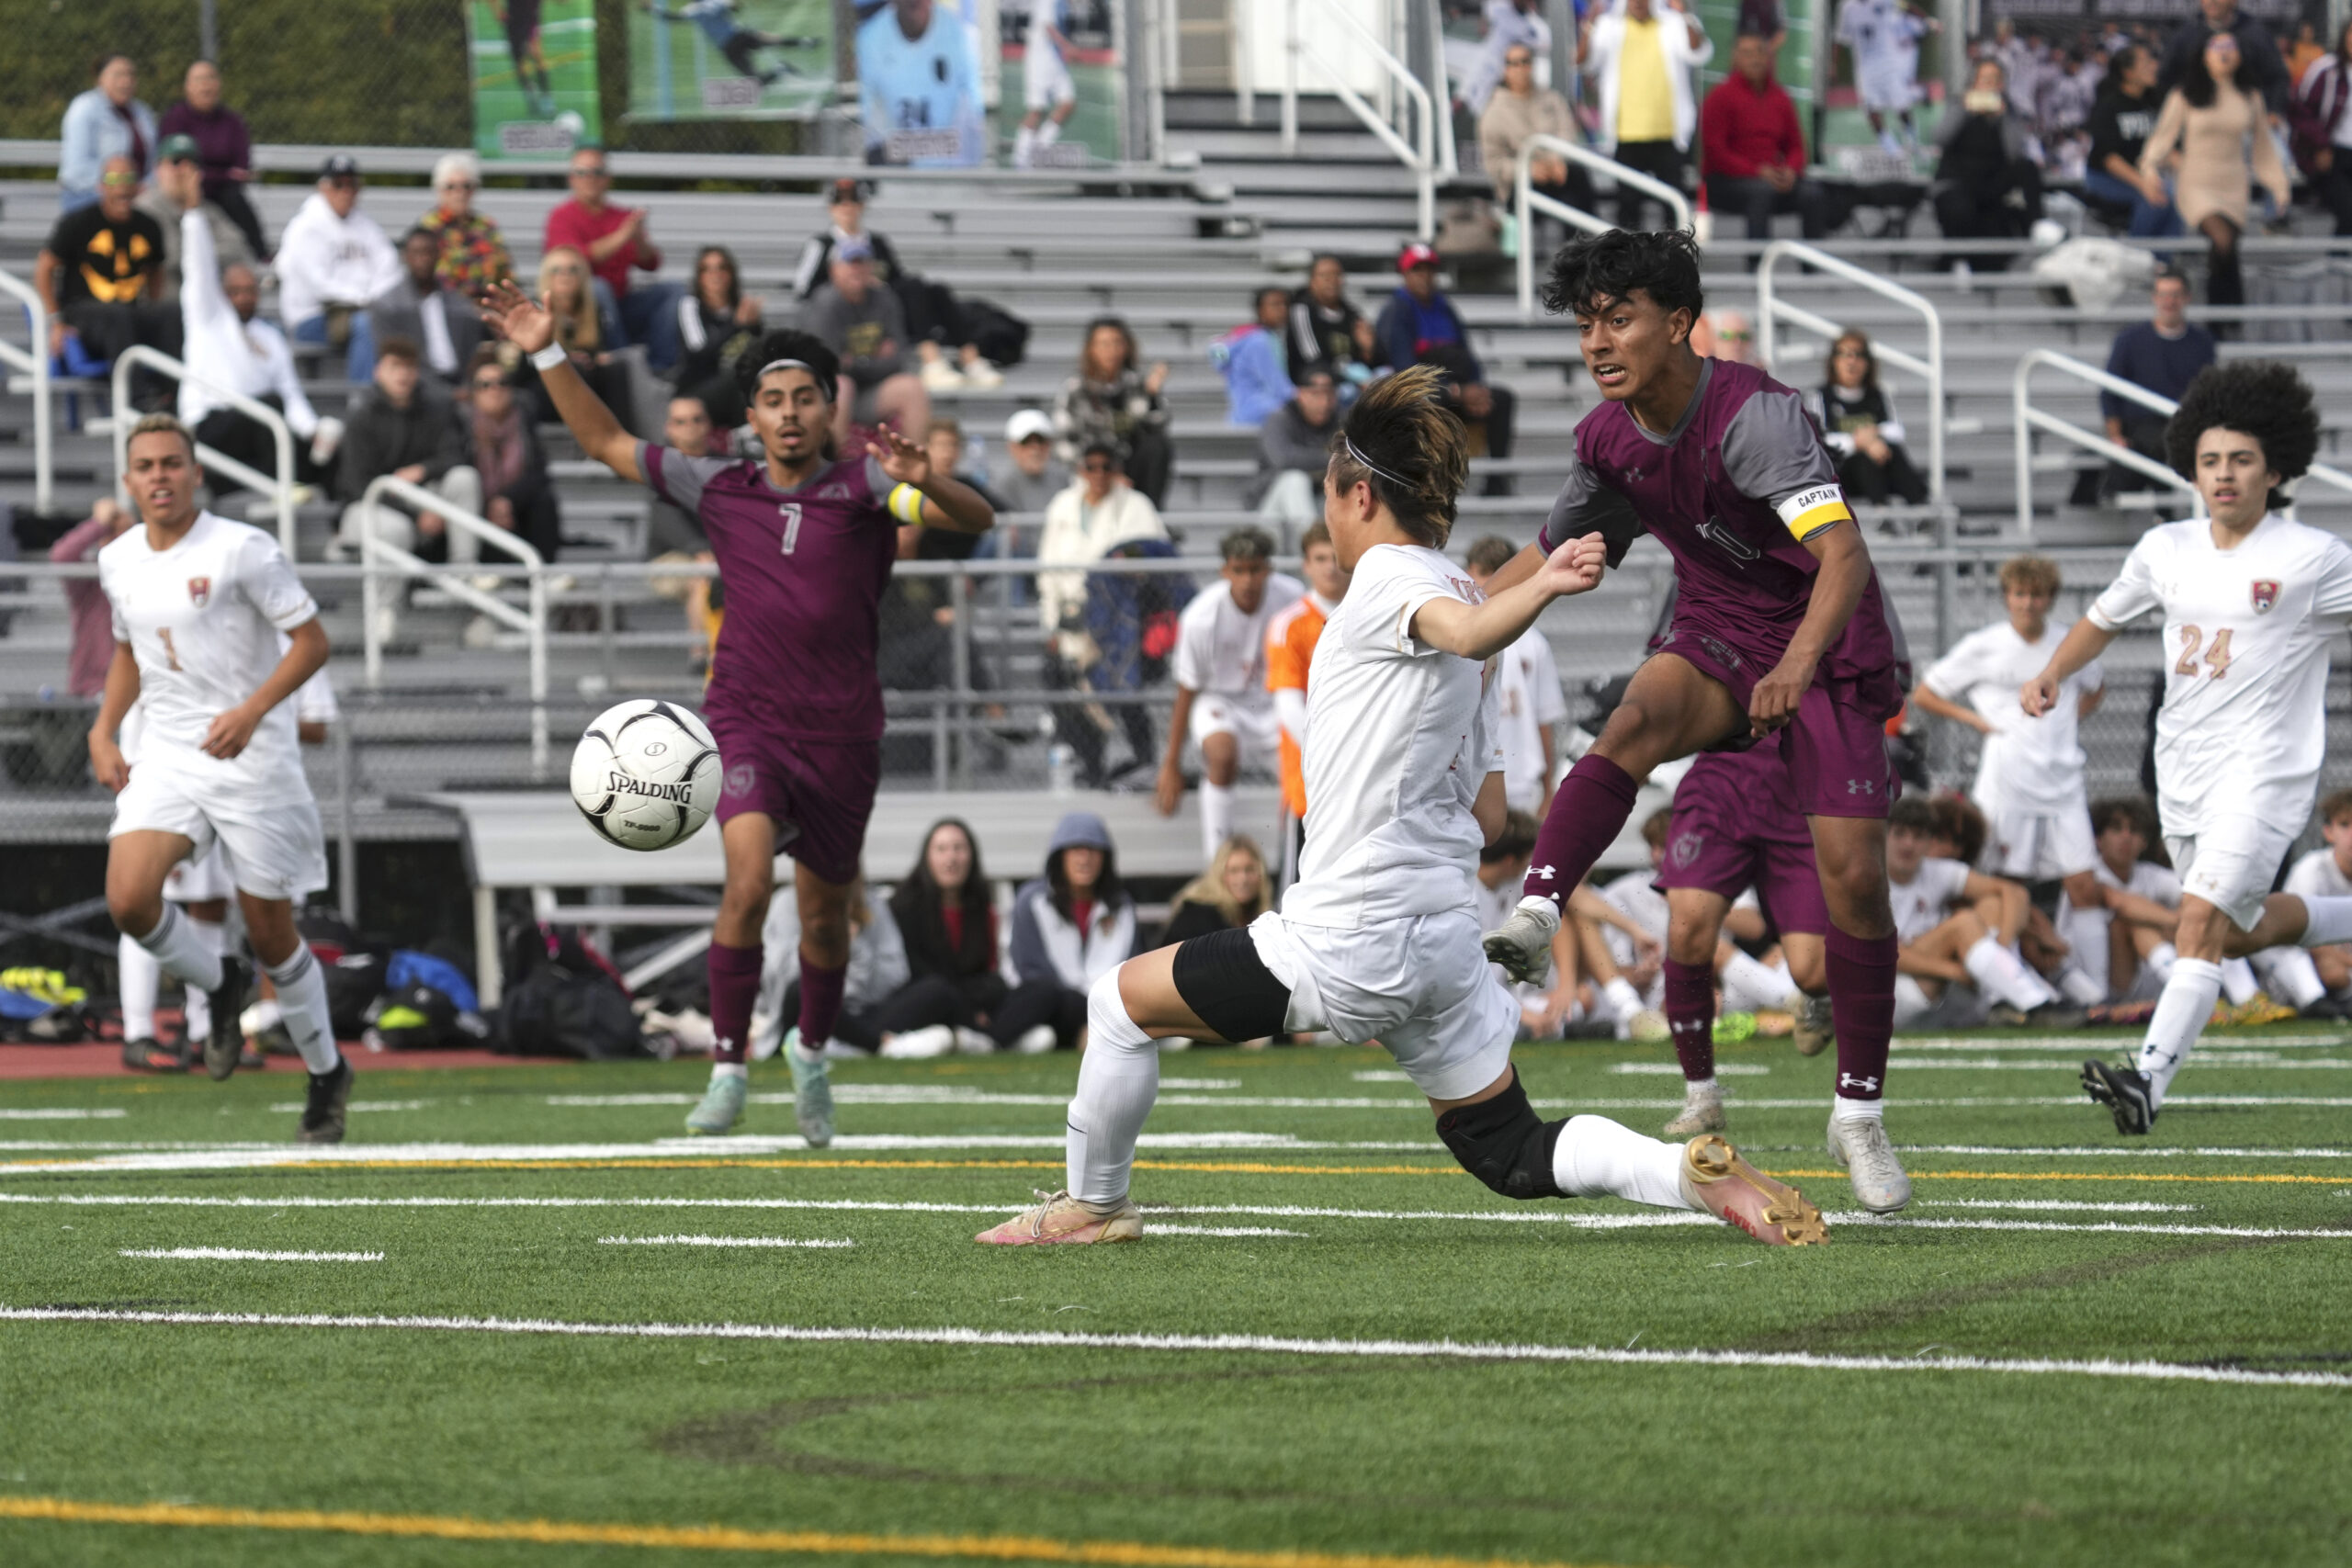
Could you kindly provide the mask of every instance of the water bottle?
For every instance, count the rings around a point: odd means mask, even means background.
[[[1047,753],[1048,791],[1053,797],[1066,797],[1075,794],[1075,771],[1071,750],[1067,744],[1057,742],[1049,747]]]

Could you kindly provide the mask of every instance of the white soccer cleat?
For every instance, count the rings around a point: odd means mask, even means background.
[[[1880,1213],[1894,1213],[1905,1207],[1911,1199],[1911,1181],[1892,1147],[1881,1118],[1839,1119],[1833,1113],[1826,1133],[1826,1152],[1847,1170],[1857,1200],[1864,1209]]]
[[[1662,1131],[1667,1138],[1686,1140],[1699,1134],[1724,1131],[1727,1125],[1720,1085],[1687,1085],[1684,1109],[1680,1114],[1665,1125]]]
[[[1109,1214],[1073,1198],[1066,1191],[1038,1195],[1044,1202],[975,1236],[980,1244],[1007,1246],[1093,1244],[1137,1240],[1145,1234],[1141,1211],[1127,1198]]]
[[[881,1057],[896,1059],[927,1059],[950,1054],[957,1048],[956,1032],[948,1025],[940,1024],[917,1029],[896,1034],[882,1043],[879,1051]]]
[[[1526,897],[1501,927],[1483,937],[1483,947],[1487,960],[1499,965],[1516,982],[1541,984],[1549,978],[1552,966],[1551,943],[1560,928],[1559,908],[1548,897]]]

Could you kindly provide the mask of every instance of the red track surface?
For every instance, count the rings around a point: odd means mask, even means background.
[[[146,1077],[170,1076],[134,1072],[122,1066],[119,1043],[107,1041],[69,1046],[0,1045],[0,1080],[51,1078]],[[347,1041],[344,1051],[357,1071],[429,1067],[525,1066],[563,1062],[566,1058],[510,1056],[481,1050],[447,1050],[401,1053],[370,1053]],[[266,1075],[295,1081],[302,1072],[297,1057],[271,1057]]]

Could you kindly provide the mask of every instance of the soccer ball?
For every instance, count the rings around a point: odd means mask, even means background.
[[[711,816],[721,790],[721,761],[713,735],[695,713],[665,701],[636,698],[608,708],[587,728],[575,750],[571,770],[571,795],[580,811],[603,838],[622,848],[641,851],[666,849],[694,835]]]
[[[575,146],[585,134],[584,119],[578,111],[565,110],[555,115],[552,123],[557,129],[564,133]]]

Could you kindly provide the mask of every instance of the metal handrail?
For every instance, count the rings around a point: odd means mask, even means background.
[[[377,689],[382,685],[379,561],[388,561],[404,579],[432,579],[444,592],[526,636],[529,656],[529,692],[532,707],[532,766],[535,774],[545,775],[548,748],[546,708],[548,692],[547,588],[546,560],[531,543],[423,487],[387,473],[370,482],[358,503],[370,510],[388,494],[442,517],[450,527],[515,558],[526,568],[527,612],[521,611],[465,581],[464,568],[438,568],[401,547],[379,539],[371,516],[364,518],[361,532],[364,664],[367,685]]]
[[[20,349],[12,344],[0,342],[0,360],[27,371],[32,378],[36,507],[46,513],[53,505],[52,413],[51,397],[46,305],[35,288],[11,273],[0,269],[0,290],[24,302],[29,321],[29,349]]]
[[[1299,37],[1299,13],[1303,0],[1285,0],[1285,66],[1282,105],[1282,147],[1284,157],[1296,157],[1298,131],[1297,108],[1299,59],[1306,52],[1330,80],[1337,98],[1415,175],[1418,199],[1417,233],[1425,242],[1434,235],[1435,155],[1433,146],[1436,115],[1429,91],[1362,22],[1330,0],[1313,0],[1327,20],[1369,52],[1386,80],[1400,87],[1418,106],[1416,145],[1408,145],[1347,82],[1325,56]]]
[[[130,377],[134,367],[143,364],[177,381],[193,383],[225,400],[232,407],[269,427],[274,438],[278,473],[275,479],[198,442],[194,448],[200,466],[221,473],[272,498],[277,516],[277,532],[281,548],[289,561],[296,556],[295,460],[292,432],[278,410],[192,374],[185,363],[147,345],[134,344],[116,355],[112,369],[112,443],[118,483],[127,485],[128,439],[135,419],[129,414]]]
[[[1444,52],[1445,40],[1442,0],[1425,0],[1422,12],[1429,33],[1430,50],[1438,96],[1445,101],[1446,110],[1436,116],[1436,154],[1439,172],[1448,179],[1457,177],[1460,168]]]
[[[1946,421],[1943,338],[1941,317],[1935,305],[1922,295],[1806,243],[1779,240],[1764,247],[1757,271],[1758,350],[1767,367],[1774,366],[1778,321],[1783,321],[1834,341],[1845,329],[1838,323],[1776,297],[1775,274],[1778,262],[1789,257],[1861,288],[1918,313],[1927,326],[1926,359],[1872,342],[1871,352],[1878,360],[1919,376],[1928,383],[1928,478],[1930,499],[1939,502],[1946,498],[1945,450]]]
[[[1519,306],[1522,321],[1534,320],[1532,220],[1537,212],[1552,216],[1588,232],[1605,232],[1618,227],[1593,214],[1532,190],[1531,175],[1532,157],[1539,152],[1552,152],[1661,200],[1674,216],[1676,228],[1690,229],[1694,217],[1689,198],[1678,188],[1645,173],[1630,168],[1582,144],[1544,133],[1534,133],[1522,145],[1516,160],[1514,206],[1519,232],[1517,266]]]

